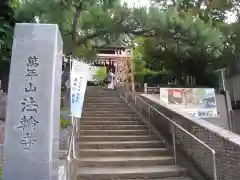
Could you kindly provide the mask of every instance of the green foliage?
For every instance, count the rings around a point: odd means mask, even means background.
[[[218,86],[218,79],[217,75],[213,72],[209,72],[205,74],[203,79],[204,79],[205,82],[203,83],[206,85],[213,88],[217,88]]]
[[[157,85],[166,84],[172,79],[172,73],[169,71],[149,71],[151,70],[144,72],[144,82],[147,82],[150,86],[151,84],[155,86]]]
[[[106,82],[107,76],[108,78],[107,72],[105,67],[99,67],[97,71],[96,70],[96,74],[94,74],[93,79],[94,79],[94,83],[95,85],[99,85],[103,83],[105,80]]]
[[[133,59],[137,82],[142,83],[149,72],[155,71],[167,73],[169,78],[174,76],[181,81],[187,76],[194,76],[199,83],[202,83],[203,74],[217,68],[221,68],[230,64],[232,59],[236,59],[239,55],[239,36],[240,28],[239,23],[228,25],[223,21],[226,19],[226,11],[232,11],[239,12],[239,2],[226,0],[216,0],[212,1],[208,0],[172,0],[168,1],[164,0],[152,0],[153,4],[148,10],[145,8],[130,8],[121,4],[121,0],[103,0],[99,1],[91,0],[28,0],[24,1],[12,0],[12,3],[7,3],[3,4],[8,8],[1,9],[0,14],[0,69],[7,69],[6,63],[1,63],[4,59],[9,61],[12,43],[13,28],[14,22],[36,22],[37,16],[41,23],[54,23],[59,25],[64,42],[64,50],[67,55],[70,52],[78,56],[93,60],[95,53],[93,46],[96,45],[113,44],[117,42],[123,43],[133,47],[133,44],[138,44],[133,51]],[[11,2],[6,0],[0,2]],[[103,77],[107,76],[102,74]]]
[[[141,43],[142,39],[143,38],[138,38],[133,42],[138,45],[133,49],[133,61],[135,76],[135,80],[136,82],[141,84],[142,82],[143,84],[144,79],[144,75],[146,63],[143,58],[144,58],[143,55],[144,55],[142,47],[140,43]]]
[[[100,37],[105,38],[107,33],[105,29],[110,26],[106,25],[111,21],[112,11],[111,9],[119,4],[120,0],[103,0],[99,1],[91,0],[56,0],[52,1],[46,0],[32,0],[30,1],[23,1],[18,9],[15,14],[18,21],[25,22],[35,22],[37,16],[41,23],[51,23],[58,24],[62,33],[65,45],[65,53],[72,52],[74,48],[75,53],[79,56],[86,56],[90,58],[92,57],[92,53],[91,42],[87,41],[96,37]]]
[[[229,38],[221,31],[221,27],[213,24],[211,18],[207,21],[202,19],[198,16],[194,16],[192,12],[184,11],[179,11],[175,6],[162,11],[154,7],[149,11],[148,18],[152,20],[148,21],[150,27],[153,27],[153,22],[157,22],[157,27],[151,29],[151,33],[146,33],[144,38],[138,38],[136,41],[143,47],[138,48],[137,57],[140,57],[141,61],[145,62],[145,68],[149,68],[156,71],[163,71],[165,70],[172,71],[172,76],[175,76],[181,84],[185,84],[187,75],[196,77],[197,82],[201,83],[202,75],[207,72],[210,63],[212,69],[217,67],[220,68],[229,62],[229,59],[223,57],[227,52],[232,53],[232,48],[229,44]]]
[[[0,71],[8,70],[12,45],[13,35],[13,28],[15,23],[14,14],[14,10],[13,8],[17,6],[13,4],[11,4],[11,1],[7,0],[5,0],[0,2]]]
[[[70,120],[66,120],[61,117],[60,118],[60,125],[61,129],[65,128],[72,125],[72,121]]]

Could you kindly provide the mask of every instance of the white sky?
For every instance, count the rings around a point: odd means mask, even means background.
[[[149,6],[149,4],[148,0],[121,0],[124,2],[128,2],[126,3],[130,5],[128,6]],[[225,21],[228,23],[234,23],[236,20],[236,15],[235,15],[232,13],[227,13],[228,19]]]
[[[135,6],[133,5],[140,6],[148,6],[149,4],[148,0],[122,0],[123,2],[127,2],[130,6]]]

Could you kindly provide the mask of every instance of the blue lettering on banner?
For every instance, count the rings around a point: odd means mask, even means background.
[[[82,64],[78,62],[73,61],[73,70],[71,73],[71,99],[71,107],[70,105],[71,111],[71,116],[74,117],[81,118],[82,110],[84,99],[87,83],[87,73],[77,71],[76,69],[82,69],[80,68],[76,68],[78,66],[82,66]],[[74,70],[75,69],[75,72]]]

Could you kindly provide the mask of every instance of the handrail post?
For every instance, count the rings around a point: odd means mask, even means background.
[[[214,180],[217,180],[217,173],[216,160],[216,154],[214,150],[212,151],[213,157],[213,166],[214,176]]]
[[[70,160],[69,162],[67,158],[66,163],[66,180],[70,180]]]
[[[175,129],[174,125],[173,124],[171,125],[172,135],[173,147],[174,159],[174,163],[177,164],[176,150],[176,142]]]
[[[151,137],[151,107],[148,108],[148,112],[149,126],[149,134]]]
[[[76,123],[75,121],[76,125],[75,123],[76,129],[75,133],[78,133],[79,129],[79,125],[77,124],[79,124],[79,120],[81,119],[77,118],[75,119]]]

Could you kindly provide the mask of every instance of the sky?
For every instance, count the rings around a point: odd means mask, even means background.
[[[128,6],[135,6],[133,5],[140,6],[149,6],[149,4],[148,0],[121,0],[124,2],[128,2],[126,3],[130,5]],[[227,18],[226,22],[229,23],[234,23],[236,20],[236,15],[233,15],[235,14],[228,12],[230,13],[227,13],[228,20]]]
[[[130,6],[133,6],[135,3],[135,5],[144,6],[148,6],[149,4],[148,0],[123,0],[123,2],[127,2]]]

